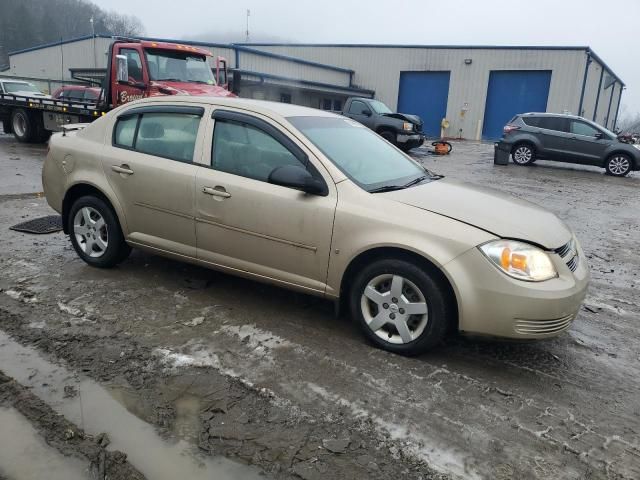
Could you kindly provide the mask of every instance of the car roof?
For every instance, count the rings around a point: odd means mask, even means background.
[[[192,96],[184,95],[177,95],[175,96],[161,96],[146,98],[132,102],[128,105],[135,103],[138,106],[156,103],[198,103],[211,105],[224,106],[243,108],[259,113],[270,115],[274,114],[283,117],[311,116],[324,117],[335,117],[342,118],[341,116],[330,112],[314,108],[285,103],[234,97]]]
[[[539,112],[526,112],[528,113],[524,113],[517,115],[520,116],[533,116],[554,117],[567,118],[585,120],[589,120],[582,117],[576,115],[566,114],[555,113]]]

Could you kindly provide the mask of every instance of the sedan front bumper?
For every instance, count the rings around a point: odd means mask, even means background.
[[[529,282],[515,279],[502,272],[488,261],[477,248],[473,248],[443,266],[453,284],[457,299],[459,314],[459,332],[464,333],[518,339],[538,339],[556,336],[567,329],[575,318],[585,297],[590,277],[586,259],[582,250],[578,247],[578,264],[573,273],[562,257],[556,253],[549,253],[560,276],[543,282]]]

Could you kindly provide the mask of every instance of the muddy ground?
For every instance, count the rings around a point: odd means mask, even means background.
[[[414,478],[561,479],[640,478],[640,342],[637,335],[640,316],[640,172],[622,179],[605,176],[599,169],[539,161],[531,168],[492,165],[492,145],[458,142],[449,157],[433,157],[421,148],[414,156],[437,173],[506,191],[544,206],[561,217],[576,231],[591,264],[592,280],[585,305],[569,331],[554,340],[532,343],[511,343],[451,337],[441,348],[417,358],[404,358],[369,347],[349,318],[336,318],[329,302],[135,251],[119,268],[98,271],[81,262],[62,233],[34,237],[7,229],[17,222],[53,213],[40,195],[39,172],[45,148],[17,145],[11,137],[0,135],[0,414],[28,422],[54,458],[79,462],[84,478],[98,478],[110,467],[109,478],[136,478],[118,468],[151,478],[257,478]],[[9,466],[0,454],[0,478],[26,478],[18,457]],[[44,409],[42,414],[29,416],[30,405]],[[78,464],[68,463],[69,471],[77,471]],[[67,440],[64,431],[79,432]]]

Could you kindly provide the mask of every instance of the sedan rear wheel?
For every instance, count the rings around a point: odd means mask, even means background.
[[[607,172],[611,175],[616,176],[622,177],[627,175],[631,170],[631,162],[630,158],[623,154],[615,154],[608,159],[605,167]]]
[[[117,217],[112,209],[105,200],[96,196],[83,196],[74,202],[69,212],[68,229],[72,244],[78,255],[88,264],[96,267],[105,268],[112,267],[124,260],[129,254],[131,249],[125,242]]]
[[[535,161],[535,151],[530,145],[522,144],[515,147],[512,153],[513,160],[515,164],[520,165],[529,165]]]
[[[374,262],[366,267],[355,277],[350,294],[351,311],[367,338],[378,347],[397,353],[408,355],[415,355],[431,349],[442,340],[450,320],[450,311],[446,298],[446,294],[437,275],[418,265],[399,259],[385,259]]]

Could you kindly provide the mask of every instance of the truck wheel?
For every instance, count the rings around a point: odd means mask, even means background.
[[[11,124],[11,123],[10,119],[6,119],[2,121],[3,129],[3,130],[5,134],[9,134],[12,133]]]
[[[396,137],[394,133],[390,131],[386,130],[384,130],[379,133],[381,137],[388,141],[389,142],[394,145],[396,145]]]
[[[19,142],[24,143],[30,142],[34,138],[35,132],[35,126],[31,116],[23,109],[14,109],[11,115],[11,129],[15,137]]]

